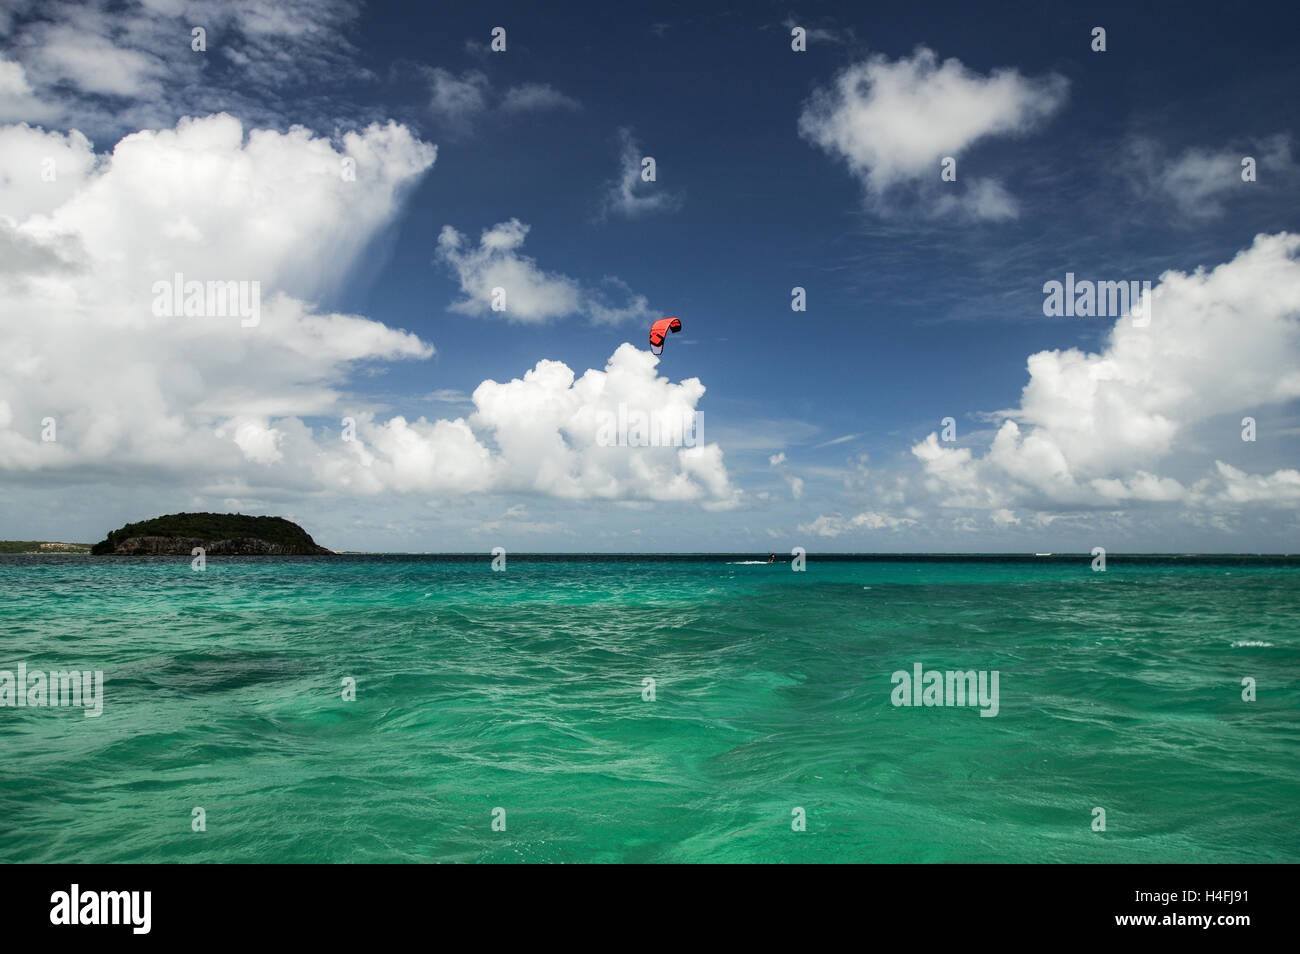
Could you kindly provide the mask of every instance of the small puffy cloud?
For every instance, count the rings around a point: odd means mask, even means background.
[[[1270,475],[1253,475],[1220,461],[1216,461],[1216,468],[1224,484],[1221,494],[1221,501],[1237,504],[1246,503],[1267,503],[1285,505],[1300,505],[1300,472],[1295,469],[1281,469]]]
[[[497,92],[484,71],[471,69],[457,75],[443,68],[423,69],[430,86],[429,111],[453,133],[466,133],[477,119],[493,113],[514,115],[548,111],[579,111],[582,104],[548,84],[529,82],[510,87],[502,94]]]
[[[803,478],[790,473],[789,468],[785,466],[786,462],[786,456],[784,451],[769,457],[769,465],[776,470],[789,485],[792,498],[796,500],[802,499],[805,483]]]
[[[1117,501],[1145,501],[1154,502],[1183,500],[1187,495],[1187,490],[1177,480],[1170,478],[1163,478],[1140,469],[1136,474],[1126,479],[1118,478],[1095,478],[1089,486],[1102,498]]]
[[[1152,290],[1149,323],[1143,328],[1127,317],[1116,320],[1101,351],[1055,350],[1031,354],[1019,407],[999,414],[1004,419],[984,455],[977,457],[969,447],[944,447],[933,432],[910,449],[923,466],[927,488],[951,506],[1001,510],[1016,506],[1039,510],[1055,507],[1099,508],[1132,503],[1183,502],[1194,507],[1217,502],[1292,501],[1292,471],[1257,477],[1220,462],[1216,473],[1204,474],[1182,451],[1193,446],[1241,447],[1236,421],[1243,415],[1300,398],[1300,235],[1262,235],[1227,263],[1189,273],[1167,271]],[[1181,473],[1156,473],[1156,467],[1167,461]]]
[[[502,99],[501,108],[508,112],[526,112],[552,110],[565,110],[576,111],[581,109],[581,104],[548,84],[536,83],[526,83],[508,89]]]
[[[601,216],[618,215],[634,217],[656,212],[671,212],[680,208],[682,201],[680,194],[664,190],[657,180],[658,172],[656,167],[656,181],[648,182],[643,180],[643,160],[645,156],[629,128],[619,129],[618,137],[620,145],[620,171],[616,178],[610,181],[602,199]]]
[[[1225,210],[1225,201],[1232,193],[1247,189],[1257,189],[1272,181],[1294,177],[1296,166],[1292,158],[1290,137],[1283,133],[1260,141],[1251,147],[1214,149],[1191,147],[1172,157],[1167,156],[1160,144],[1148,137],[1136,137],[1128,142],[1130,161],[1125,164],[1135,191],[1141,196],[1163,200],[1171,204],[1186,218],[1203,220],[1221,216]],[[1242,159],[1248,155],[1256,160],[1257,181],[1249,184],[1242,179]]]
[[[1005,528],[1010,526],[1019,525],[1021,522],[1014,512],[1008,509],[1003,508],[993,511],[990,515],[990,519],[998,528]]]
[[[504,295],[504,308],[500,309],[502,316],[513,322],[534,323],[578,313],[581,301],[581,287],[575,279],[542,270],[533,258],[519,253],[530,227],[516,219],[512,219],[483,231],[477,248],[472,247],[463,235],[449,225],[443,226],[438,239],[437,257],[456,271],[465,298],[451,306],[452,310],[471,315],[487,315],[493,312],[494,296]]]
[[[897,517],[887,513],[874,511],[864,511],[850,518],[839,515],[822,515],[809,523],[798,526],[800,532],[831,538],[855,531],[869,530],[897,530],[903,527],[916,524],[916,520],[909,517]]]
[[[1218,198],[1242,183],[1240,157],[1226,152],[1215,153],[1204,150],[1191,149],[1171,162],[1160,173],[1159,186],[1186,213],[1196,215],[1212,215],[1223,211]]]
[[[957,156],[986,138],[1029,132],[1062,106],[1069,83],[1057,74],[1031,79],[1012,69],[999,69],[986,76],[975,73],[953,58],[940,63],[934,52],[922,46],[910,57],[892,61],[881,54],[843,70],[830,87],[816,90],[799,118],[799,131],[805,138],[847,164],[870,198],[879,203],[892,188],[915,186],[929,199],[931,214],[958,214],[979,219],[1004,219],[1016,215],[1014,202],[998,180],[959,176],[963,190],[955,195],[951,189],[938,190],[941,158]]]
[[[436,116],[453,124],[462,124],[487,109],[490,84],[486,75],[480,71],[470,70],[458,76],[443,68],[434,68],[430,73],[430,92],[429,109]]]
[[[634,293],[619,279],[606,277],[599,286],[589,287],[570,277],[542,269],[533,258],[520,252],[531,227],[514,218],[482,231],[477,248],[452,226],[443,226],[438,239],[436,257],[456,273],[464,298],[450,306],[453,311],[475,316],[498,314],[515,323],[541,323],[563,316],[582,314],[598,325],[648,319],[653,314],[645,297]],[[621,305],[610,296],[617,295],[622,301]]]

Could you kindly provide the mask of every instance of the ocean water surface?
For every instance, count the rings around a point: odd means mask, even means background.
[[[732,558],[510,560],[501,573],[484,557],[211,558],[200,573],[184,558],[0,557],[0,670],[103,670],[103,715],[87,718],[80,709],[0,706],[0,862],[1300,862],[1300,561],[1118,561],[1092,573],[1087,557],[1033,561],[808,560],[806,572]],[[892,673],[924,669],[999,672],[998,715],[984,718],[976,706],[894,706]],[[1106,831],[1093,831],[1095,808],[1105,809]],[[1243,701],[1243,679],[1255,680],[1255,701]],[[346,678],[356,680],[355,702],[342,698]],[[194,809],[202,808],[207,830],[193,831]]]

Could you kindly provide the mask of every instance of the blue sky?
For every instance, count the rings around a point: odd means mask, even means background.
[[[603,5],[491,5],[460,10],[321,4],[15,6],[0,35],[0,128],[5,136],[0,213],[14,251],[61,256],[78,278],[41,285],[49,270],[9,268],[11,339],[24,340],[32,308],[70,308],[65,320],[10,353],[0,447],[0,513],[7,538],[94,539],[127,520],[188,508],[288,514],[336,549],[513,550],[1090,550],[1294,551],[1297,537],[1300,321],[1295,255],[1297,34],[1294,9],[1277,3],[1234,15],[1215,6],[917,5],[880,14],[855,5],[753,5],[707,14],[684,4],[622,10]],[[661,395],[703,413],[707,463],[658,447],[652,472],[584,446],[582,400],[568,390],[507,389],[491,412],[471,398],[485,380],[507,384],[546,361],[600,372],[626,341],[644,352],[649,321],[669,314],[684,322],[657,365],[626,357],[627,394]],[[323,357],[311,319],[287,317],[234,340],[233,326],[137,328],[140,301],[106,302],[112,280],[169,278],[183,241],[190,275],[255,280],[328,320],[341,354]],[[1148,281],[1158,289],[1149,338],[1111,338],[1131,317],[1045,317],[1043,284],[1071,273],[1099,281]],[[291,174],[317,146],[360,158],[358,187],[345,194]],[[127,325],[145,345],[115,333],[117,365],[83,393],[37,365],[60,361],[65,382],[85,382],[94,335]],[[54,150],[76,183],[33,204],[26,166]],[[340,417],[351,413],[375,462],[335,458]],[[657,178],[615,199],[626,156],[655,158]],[[475,280],[520,275],[505,315],[486,307]],[[551,398],[568,403],[546,442],[519,415]],[[386,153],[383,185],[343,137],[350,131]],[[178,122],[223,114],[240,122],[234,138]],[[157,384],[113,409],[129,367]],[[483,260],[514,272],[480,268],[473,256],[485,231],[510,246]],[[38,446],[46,414],[65,424],[54,448]],[[190,49],[190,27],[207,23],[206,51]],[[1224,268],[1214,282],[1161,276]],[[392,122],[405,138],[378,148],[379,132]],[[924,446],[953,417],[957,439]],[[956,158],[956,182],[941,181],[939,158]],[[506,28],[506,51],[488,49],[493,26]],[[809,31],[805,53],[790,49],[794,26]],[[156,208],[138,189],[161,174]],[[1257,181],[1241,181],[1240,159],[1255,158]],[[806,289],[807,311],[791,311],[792,287]],[[1245,415],[1259,422],[1255,441],[1240,439]],[[1106,51],[1090,49],[1095,26],[1106,28]],[[315,147],[283,138],[305,126]],[[279,136],[255,155],[256,130]],[[130,156],[118,143],[148,133]]]

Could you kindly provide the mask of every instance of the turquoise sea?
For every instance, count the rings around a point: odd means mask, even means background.
[[[806,572],[729,557],[530,560],[510,556],[503,573],[477,557],[211,558],[201,573],[185,558],[0,557],[0,670],[103,670],[103,715],[68,708],[0,707],[0,862],[1300,862],[1300,560],[1109,560],[1106,572],[1092,572],[1089,557],[1027,561],[808,560]],[[892,673],[924,669],[999,672],[998,715],[984,718],[976,706],[894,706]],[[344,678],[356,679],[356,701],[343,700]],[[1106,831],[1093,831],[1094,808],[1105,809]],[[1243,701],[1243,679],[1255,680],[1255,701]],[[195,808],[202,808],[207,830],[192,831]]]

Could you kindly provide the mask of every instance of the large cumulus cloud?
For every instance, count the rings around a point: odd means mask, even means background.
[[[321,313],[314,304],[358,263],[370,242],[392,222],[405,194],[434,164],[437,150],[397,124],[374,125],[331,142],[304,129],[246,131],[236,118],[218,115],[127,136],[109,154],[97,156],[86,137],[21,126],[0,127],[0,330],[7,344],[0,384],[0,470],[19,481],[133,479],[166,473],[201,492],[236,496],[251,490],[333,493],[525,491],[569,499],[696,500],[723,507],[735,500],[718,446],[623,448],[600,445],[592,422],[618,405],[693,411],[705,388],[695,379],[675,384],[656,374],[657,358],[624,344],[604,368],[577,376],[563,364],[544,360],[518,380],[484,382],[473,394],[475,413],[453,420],[383,418],[356,407],[347,384],[360,363],[427,359],[434,349],[417,335],[356,315]],[[260,322],[247,328],[238,318],[168,316],[154,313],[155,286],[179,273],[185,280],[260,283]],[[43,183],[40,160],[55,156],[56,178]],[[355,422],[347,441],[332,423],[351,413]],[[57,441],[42,441],[42,420],[56,421]]]
[[[1077,349],[1043,351],[1028,357],[1029,378],[1017,408],[1001,413],[1002,422],[982,456],[967,447],[944,446],[933,432],[911,449],[923,465],[929,487],[951,505],[992,509],[1015,506],[1096,507],[1177,501],[1191,505],[1261,502],[1293,506],[1297,500],[1295,471],[1284,468],[1269,474],[1251,474],[1242,464],[1258,454],[1259,443],[1240,440],[1243,417],[1261,418],[1300,396],[1300,234],[1257,235],[1250,247],[1213,269],[1165,273],[1153,290],[1149,323],[1117,319],[1102,350],[1094,354]]]

